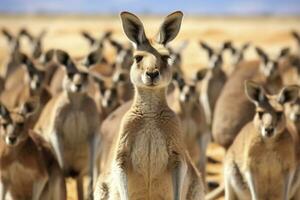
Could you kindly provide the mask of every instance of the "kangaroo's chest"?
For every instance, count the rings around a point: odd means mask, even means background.
[[[67,114],[65,115],[63,123],[63,131],[64,141],[65,143],[74,144],[82,143],[87,141],[87,137],[89,133],[89,127],[88,120],[86,115],[83,111],[79,110],[72,110]]]
[[[12,193],[17,196],[17,193],[24,195],[24,196],[31,195],[33,184],[37,179],[39,175],[36,170],[29,167],[17,161],[14,161],[10,166],[6,168],[6,170],[1,173],[2,178],[10,184],[10,188]]]
[[[191,118],[185,118],[181,120],[182,129],[183,131],[186,142],[194,141],[196,140],[198,128],[199,124],[198,124]]]
[[[162,173],[166,169],[168,162],[169,155],[166,140],[166,138],[164,133],[159,127],[156,121],[151,121],[149,122],[145,122],[143,126],[138,131],[134,140],[131,153],[132,165],[134,170],[144,176],[144,178],[155,177]]]

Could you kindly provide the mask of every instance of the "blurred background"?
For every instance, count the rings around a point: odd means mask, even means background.
[[[122,11],[129,11],[135,13],[141,17],[148,35],[155,34],[164,16],[173,11],[180,10],[184,12],[185,16],[180,34],[171,45],[175,47],[180,45],[182,41],[188,41],[188,45],[183,52],[183,70],[189,76],[201,67],[205,67],[208,63],[206,52],[199,48],[199,40],[205,41],[214,48],[220,47],[224,41],[230,40],[237,46],[250,42],[251,46],[245,55],[245,59],[258,59],[252,47],[259,46],[271,54],[277,54],[280,49],[287,46],[296,51],[297,46],[295,41],[291,36],[291,30],[300,31],[300,0],[225,0],[149,0],[145,1],[139,0],[53,0],[46,1],[39,0],[0,0],[0,28],[5,28],[15,35],[21,28],[25,28],[34,35],[38,35],[41,31],[45,30],[46,34],[43,40],[43,49],[60,48],[67,51],[74,57],[83,56],[89,52],[89,43],[81,36],[80,31],[88,31],[92,35],[100,38],[104,31],[112,30],[114,39],[124,43],[129,43],[122,31],[118,14]],[[9,54],[7,42],[4,37],[0,35],[0,67]],[[208,154],[221,160],[225,152],[221,148],[211,147]],[[223,166],[209,166],[208,171],[212,174],[218,174]],[[22,40],[22,50],[29,52],[29,44]],[[105,53],[108,59],[113,56],[113,51],[108,49]],[[68,192],[69,199],[75,199],[75,192]],[[75,184],[69,182],[68,186],[75,191]],[[220,179],[219,175],[207,177],[211,179]],[[227,62],[229,55],[225,59],[225,65],[229,66],[231,62]]]
[[[89,31],[92,35],[100,37],[102,32],[106,30],[110,30],[114,31],[113,37],[122,41],[126,41],[121,30],[120,22],[118,16],[120,12],[126,10],[136,13],[143,18],[147,32],[151,35],[155,33],[161,21],[161,16],[165,15],[175,10],[181,10],[185,13],[185,17],[181,32],[177,40],[173,42],[174,46],[179,45],[180,40],[189,40],[189,45],[184,51],[184,65],[188,73],[201,66],[207,63],[205,52],[201,51],[198,44],[198,40],[203,40],[216,47],[226,40],[232,40],[238,45],[247,42],[264,47],[275,53],[278,52],[278,48],[285,45],[289,45],[296,49],[294,41],[290,36],[290,31],[296,29],[300,29],[300,0],[248,0],[244,1],[238,0],[191,0],[187,1],[177,0],[168,1],[154,0],[150,1],[134,0],[112,0],[108,1],[96,0],[53,0],[49,1],[31,0],[0,0],[0,26],[5,27],[15,34],[20,28],[25,27],[29,29],[33,34],[37,34],[43,30],[47,31],[44,41],[44,48],[61,48],[70,51],[72,55],[77,56],[84,55],[88,50],[88,44],[81,36],[79,32],[83,30]],[[0,38],[0,60],[5,56],[6,42],[4,38]],[[251,49],[246,53],[250,58],[256,56]],[[190,55],[194,59],[187,59]]]

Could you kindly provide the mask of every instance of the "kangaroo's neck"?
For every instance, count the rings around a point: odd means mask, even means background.
[[[154,88],[156,89],[141,88],[135,87],[135,95],[133,103],[132,108],[136,109],[140,112],[143,113],[153,113],[155,114],[162,111],[163,110],[168,107],[166,99],[166,89],[164,88]]]

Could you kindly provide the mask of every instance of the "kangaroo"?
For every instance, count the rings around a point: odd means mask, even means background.
[[[25,36],[29,39],[31,48],[31,55],[33,59],[38,59],[42,56],[43,50],[42,41],[46,34],[46,30],[42,30],[37,36],[33,36],[28,30],[24,28],[20,32],[21,35]]]
[[[118,99],[118,94],[117,89],[114,84],[110,87],[107,87],[104,80],[98,76],[94,75],[92,75],[95,82],[98,86],[98,92],[96,92],[94,98],[98,108],[100,115],[100,117],[101,121],[102,121],[121,104],[119,97]]]
[[[290,197],[293,199],[299,199],[300,197],[300,100],[299,95],[295,102],[294,101],[290,103],[285,106],[285,112],[288,123],[288,130],[290,131],[295,142],[297,157],[297,167],[295,175],[292,184],[291,193]]]
[[[27,55],[22,53],[19,53],[20,58],[20,61],[26,69],[26,83],[17,85],[14,87],[1,93],[0,98],[3,104],[6,106],[10,108],[15,108],[25,103],[29,98],[34,96],[40,99],[41,103],[41,108],[49,101],[52,95],[51,94],[47,88],[45,82],[45,71],[42,70],[37,67],[34,62],[30,59],[29,59]]]
[[[76,178],[78,199],[82,200],[84,196],[83,191],[83,176],[88,173],[90,177],[89,190],[89,195],[91,195],[94,177],[97,173],[97,169],[95,169],[95,164],[98,158],[98,143],[100,139],[99,130],[99,118],[96,104],[92,98],[87,95],[87,89],[89,82],[88,73],[83,70],[86,68],[80,69],[74,62],[67,53],[61,50],[55,50],[56,57],[58,61],[66,70],[66,74],[64,78],[63,85],[64,90],[49,101],[45,107],[34,129],[44,137],[51,145],[59,162],[60,166],[63,170],[66,177]]]
[[[300,36],[297,32],[293,31],[292,32],[291,34],[296,41],[297,43],[298,51],[290,55],[286,62],[287,62],[285,66],[281,71],[283,79],[284,84],[287,85],[295,84],[299,85],[300,83]]]
[[[41,199],[50,200],[66,200],[66,186],[62,171],[61,171],[53,153],[52,152],[50,146],[39,136],[29,129],[32,125],[31,118],[34,114],[34,109],[30,108],[24,104],[23,109],[10,111],[0,103],[0,172],[0,198],[3,200],[9,196],[13,199],[33,199],[37,200]]]
[[[245,51],[250,47],[250,43],[245,43],[238,48],[236,47],[231,43],[230,42],[229,48],[231,52],[232,56],[232,61],[231,66],[233,66],[233,68],[231,68],[229,74],[233,74],[232,73],[235,69],[235,67],[239,65],[240,62],[244,60],[245,55]]]
[[[279,94],[275,95],[268,95],[265,91],[262,86],[255,82],[247,81],[245,84],[245,90],[248,98],[255,106],[256,110],[253,120],[245,125],[239,133],[226,155],[224,163],[225,191],[225,200],[240,199],[259,199],[286,200],[290,199],[290,195],[293,177],[296,169],[296,165],[295,148],[293,144],[293,139],[287,128],[287,124],[284,112],[284,105],[295,100],[298,95],[300,89],[296,86],[288,86],[283,88]]]
[[[5,89],[8,89],[14,86],[16,82],[13,78],[19,73],[23,73],[19,70],[20,63],[18,53],[19,55],[20,49],[20,38],[21,34],[19,33],[15,35],[15,36],[6,29],[4,29],[6,28],[2,29],[2,34],[4,35],[8,42],[9,46],[9,54],[7,60],[5,60],[3,65],[1,68],[0,75],[5,81]],[[20,82],[20,80],[17,81]]]
[[[175,91],[177,100],[174,106],[171,106],[180,119],[184,135],[184,140],[191,158],[196,163],[199,168],[203,178],[205,181],[205,177],[206,155],[206,150],[208,145],[210,141],[210,132],[208,124],[206,122],[205,116],[202,105],[199,101],[199,93],[196,88],[196,82],[188,83],[184,80],[180,81],[179,79],[177,91]],[[203,79],[205,76],[205,71],[202,75]]]
[[[243,84],[245,80],[253,80],[262,84],[266,87],[267,90],[273,92],[278,91],[279,87],[282,83],[280,77],[279,68],[280,60],[283,60],[287,54],[286,48],[283,48],[275,60],[270,59],[269,56],[260,49],[256,48],[257,53],[261,60],[242,61],[225,84],[216,104],[214,114],[214,118],[212,126],[212,132],[215,142],[227,149],[231,144],[237,134],[243,126],[253,118],[255,109],[253,105],[248,100],[244,92]]]
[[[180,199],[204,199],[203,187],[200,176],[190,160],[189,156],[184,147],[182,135],[179,124],[179,120],[176,115],[168,106],[166,100],[166,89],[171,80],[172,74],[171,67],[168,65],[169,53],[165,45],[174,39],[179,31],[183,14],[179,10],[167,16],[160,29],[156,39],[147,39],[142,23],[138,17],[128,12],[122,12],[121,16],[123,28],[126,36],[134,43],[135,47],[134,56],[135,60],[130,73],[133,84],[135,88],[135,95],[133,103],[131,107],[122,120],[118,138],[112,148],[112,159],[108,162],[107,176],[100,177],[95,192],[95,199]]]
[[[213,114],[215,107],[216,102],[218,98],[227,79],[227,76],[222,68],[223,62],[223,58],[222,54],[224,50],[228,49],[230,45],[229,42],[225,42],[221,48],[217,50],[210,47],[204,42],[200,42],[200,46],[207,51],[209,59],[209,63],[206,74],[205,78],[201,81],[200,90],[201,95],[200,98],[200,102],[202,103],[208,125],[211,126],[213,118]],[[196,73],[196,80],[202,79],[202,69]]]

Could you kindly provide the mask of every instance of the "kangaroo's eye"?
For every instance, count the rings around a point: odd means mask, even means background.
[[[137,64],[138,63],[143,59],[143,56],[140,56],[138,55],[134,57],[134,58]]]
[[[282,111],[278,111],[280,112],[276,112],[276,115],[279,120],[282,116],[283,114],[283,112]]]
[[[17,127],[21,128],[25,125],[24,124],[23,122],[20,122],[16,124],[17,126]]]
[[[170,55],[164,55],[163,54],[162,59],[164,62],[169,62],[167,61],[171,58]]]
[[[264,112],[260,111],[258,113],[259,118],[262,119]]]

